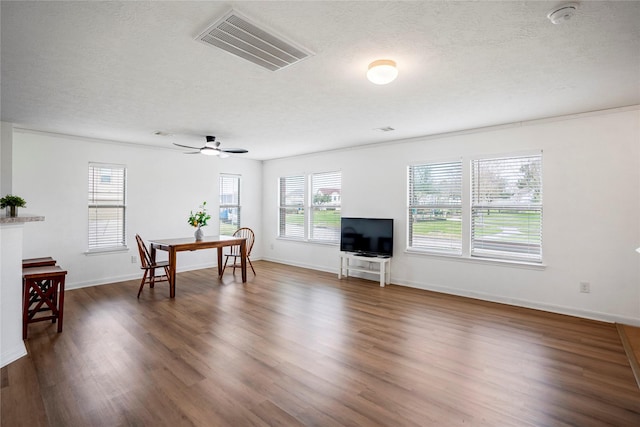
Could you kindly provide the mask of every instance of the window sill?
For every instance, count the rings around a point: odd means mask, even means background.
[[[298,239],[294,238],[282,237],[276,237],[277,240],[280,240],[290,242],[306,243],[310,244],[314,244],[330,246],[339,246],[339,242],[330,242],[315,240]]]
[[[536,270],[546,270],[547,265],[543,263],[536,263],[524,261],[498,259],[492,258],[481,258],[459,255],[440,254],[407,249],[404,253],[411,255],[425,256],[435,258],[479,264],[497,265],[507,267],[520,268]]]
[[[115,253],[128,252],[129,250],[130,249],[126,246],[122,246],[124,247],[114,247],[110,248],[98,249],[90,250],[83,253],[88,256],[99,255],[110,254]]]

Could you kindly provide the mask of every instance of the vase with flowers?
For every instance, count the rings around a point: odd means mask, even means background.
[[[206,201],[201,205],[196,212],[190,211],[190,215],[188,219],[188,222],[191,226],[196,227],[195,235],[195,239],[198,241],[203,240],[203,233],[200,227],[206,226],[208,220],[212,217],[207,213],[206,206]]]

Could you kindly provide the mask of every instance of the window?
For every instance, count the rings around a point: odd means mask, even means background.
[[[309,238],[310,240],[334,243],[339,243],[340,237],[341,215],[341,172],[330,172],[326,173],[311,174],[311,196],[310,217]]]
[[[542,181],[541,177],[542,167],[542,155],[512,157],[472,160],[471,242],[471,256],[476,257],[496,258],[537,262],[542,262]]]
[[[219,211],[220,235],[232,235],[240,226],[240,176],[234,175],[220,175],[219,180]]]
[[[126,247],[125,221],[126,217],[126,168],[122,165],[114,165],[95,163],[90,163],[88,178],[88,252],[111,250]]]
[[[279,237],[328,243],[338,243],[340,236],[341,198],[341,172],[312,173],[308,178],[304,175],[281,177],[279,181]]]
[[[288,238],[299,239],[303,240],[305,237],[305,217],[304,213],[305,195],[305,176],[297,176],[281,177],[279,181],[279,229],[278,236]]]
[[[462,161],[442,163],[433,163],[409,166],[409,191],[408,224],[409,248],[458,255],[462,255]]]
[[[542,263],[542,153],[473,159],[466,161],[438,162],[411,165],[408,169],[408,249],[428,253],[460,256],[468,258],[500,260],[533,263]]]

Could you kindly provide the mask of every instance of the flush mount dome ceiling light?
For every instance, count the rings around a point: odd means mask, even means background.
[[[368,80],[375,84],[382,85],[387,84],[393,81],[398,76],[398,72],[395,61],[391,60],[383,59],[385,60],[377,60],[369,64],[367,75]]]
[[[556,7],[547,14],[547,18],[554,24],[560,24],[565,22],[571,19],[575,13],[578,8],[578,3],[570,2],[571,3],[566,3]]]

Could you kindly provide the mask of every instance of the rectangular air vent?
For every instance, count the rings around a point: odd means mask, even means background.
[[[195,39],[219,48],[270,70],[275,71],[287,67],[313,55],[312,53],[304,48],[282,38],[252,22],[247,18],[232,10],[223,17],[210,26]]]

